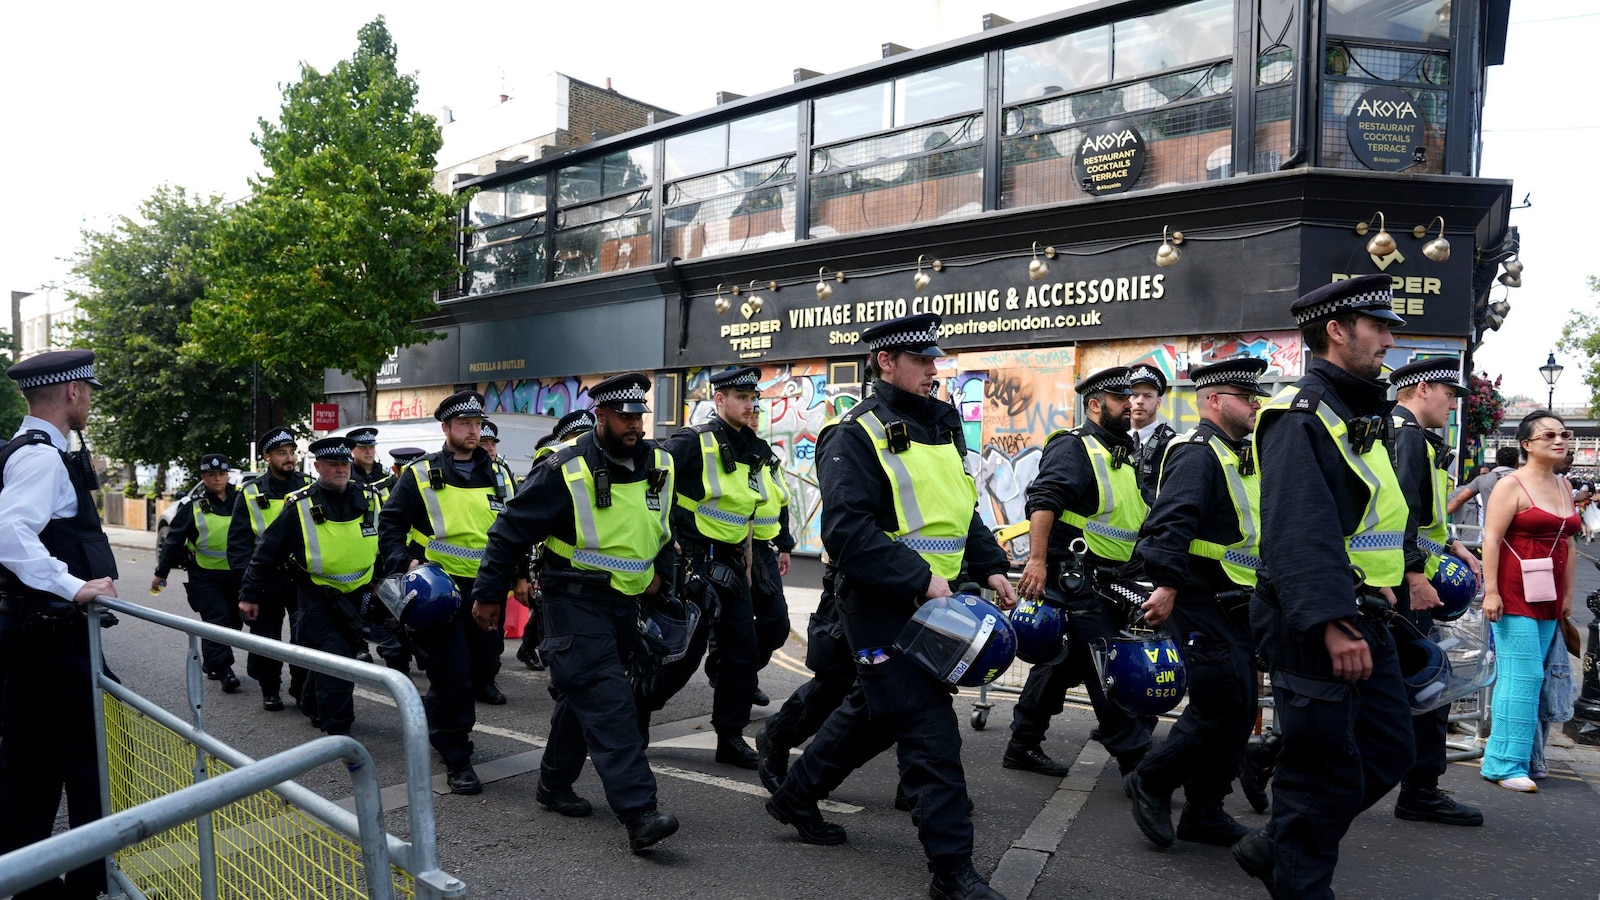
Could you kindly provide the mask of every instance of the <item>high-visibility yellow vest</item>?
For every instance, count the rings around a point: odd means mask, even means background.
[[[437,563],[449,574],[456,577],[475,578],[487,544],[487,533],[504,507],[504,495],[499,493],[499,486],[468,488],[446,484],[440,489],[434,489],[430,476],[433,466],[427,456],[409,464],[427,512],[432,535],[423,538],[426,558]]]
[[[790,497],[786,481],[779,463],[775,459],[763,467],[762,500],[758,506],[752,524],[754,538],[758,541],[770,542],[780,535],[784,509],[790,504]]]
[[[285,498],[272,499],[264,496],[260,488],[259,480],[268,476],[262,475],[248,483],[242,490],[242,499],[246,504],[255,541],[258,546],[267,528],[284,509]],[[296,485],[296,490],[304,486],[303,482]]]
[[[1138,485],[1137,467],[1130,462],[1116,463],[1112,454],[1098,438],[1088,433],[1077,432],[1084,446],[1095,478],[1097,495],[1096,507],[1088,516],[1064,509],[1059,519],[1082,531],[1090,551],[1103,560],[1122,562],[1130,560],[1135,542],[1148,510]],[[1052,433],[1047,439],[1047,443],[1068,432],[1063,430]]]
[[[1441,465],[1434,442],[1425,438],[1432,493],[1432,505],[1427,517],[1419,522],[1417,544],[1427,555],[1423,574],[1430,579],[1437,573],[1443,555],[1448,553],[1450,544],[1447,499],[1451,486],[1448,472]],[[1421,427],[1400,416],[1394,416],[1395,427]]]
[[[1209,434],[1206,443],[1217,458],[1225,477],[1227,492],[1239,525],[1240,537],[1231,543],[1224,543],[1195,539],[1191,541],[1188,550],[1192,555],[1217,561],[1229,579],[1240,586],[1253,587],[1257,582],[1257,573],[1262,567],[1259,551],[1259,476],[1255,471],[1246,476],[1240,473],[1240,459],[1230,446],[1216,434]],[[1188,442],[1194,442],[1195,432],[1191,431],[1173,440],[1169,447]]]
[[[669,520],[675,473],[671,456],[659,447],[653,450],[654,467],[661,475],[635,481],[610,484],[611,503],[603,507],[598,504],[594,477],[582,452],[575,452],[560,465],[572,501],[575,544],[552,536],[544,542],[545,552],[565,558],[574,569],[609,573],[611,588],[632,597],[644,593],[654,576],[654,559],[671,536]]]
[[[1348,441],[1349,428],[1325,403],[1318,402],[1315,414],[1339,451],[1346,465],[1367,488],[1369,496],[1354,533],[1344,537],[1347,554],[1352,565],[1360,569],[1365,583],[1373,587],[1393,587],[1400,584],[1404,576],[1403,537],[1408,510],[1390,459],[1388,446],[1376,440],[1366,452],[1357,453]],[[1254,434],[1256,458],[1262,468],[1272,463],[1260,455],[1259,437],[1269,419],[1289,412],[1300,389],[1292,384],[1282,390],[1259,412],[1257,429]],[[1289,473],[1284,477],[1302,477],[1308,473]]]
[[[200,568],[210,570],[227,570],[229,566],[226,553],[227,537],[231,516],[214,514],[208,496],[192,501],[196,534],[187,543],[187,547]]]
[[[759,463],[755,468],[743,461],[733,463],[731,472],[725,471],[715,428],[698,432],[701,461],[703,496],[698,500],[679,494],[676,499],[677,505],[693,513],[697,529],[704,538],[728,544],[742,544],[749,533],[757,509],[764,497],[765,486]]]
[[[368,493],[368,510],[362,517],[345,522],[319,521],[309,488],[304,488],[285,499],[294,505],[300,520],[306,569],[312,582],[348,595],[372,581],[378,550],[378,540],[374,510],[375,495]],[[363,486],[352,484],[346,490],[367,490]]]
[[[926,444],[912,441],[899,453],[892,451],[886,427],[875,408],[853,416],[854,423],[862,428],[873,442],[879,464],[890,482],[897,525],[887,536],[921,555],[936,575],[949,581],[960,574],[968,534],[977,500],[976,485],[965,469],[963,458],[955,444]]]

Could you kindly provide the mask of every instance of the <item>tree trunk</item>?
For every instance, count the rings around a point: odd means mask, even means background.
[[[366,373],[364,383],[365,422],[377,422],[377,371]]]

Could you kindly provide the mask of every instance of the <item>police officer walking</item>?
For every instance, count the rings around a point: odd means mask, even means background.
[[[0,450],[0,855],[50,837],[64,789],[70,827],[78,827],[101,817],[91,667],[104,662],[90,659],[86,619],[79,605],[103,596],[115,597],[116,565],[91,492],[98,485],[85,448],[72,453],[65,433],[86,427],[93,391],[102,387],[94,376],[91,350],[43,352],[7,369],[30,408],[15,435]],[[107,888],[105,863],[99,860],[21,894],[17,898],[95,898]]]
[[[484,398],[475,391],[461,391],[443,400],[434,412],[446,439],[443,450],[417,459],[402,471],[379,517],[380,554],[384,571],[405,572],[427,561],[438,563],[456,582],[463,597],[470,596],[487,541],[487,533],[509,500],[488,454],[479,444]],[[452,791],[463,794],[479,794],[483,788],[471,764],[473,746],[469,735],[475,723],[474,698],[497,705],[507,700],[493,683],[503,642],[500,619],[477,619],[462,612],[443,626],[415,631],[411,637],[426,665],[430,686],[424,698],[432,744],[445,762]],[[412,532],[420,533],[423,543],[413,543]]]
[[[161,547],[151,587],[152,594],[166,587],[168,574],[175,567],[182,566],[187,570],[186,589],[189,606],[208,624],[238,630],[242,627],[239,605],[239,579],[229,566],[227,555],[227,536],[239,491],[229,483],[229,463],[223,454],[207,453],[197,463],[203,490],[193,492],[179,501],[165,542]],[[210,680],[220,681],[223,693],[235,693],[241,685],[233,670],[234,654],[231,646],[207,640],[201,642],[202,668]]]
[[[498,429],[489,419],[483,418],[480,424],[480,444],[488,454],[495,468],[497,479],[505,496],[510,497],[516,493],[519,483],[508,462],[499,456],[498,451],[499,440]]]
[[[377,497],[365,484],[356,484],[351,476],[351,455],[356,443],[348,437],[328,437],[312,443],[309,449],[315,460],[317,482],[288,495],[283,513],[269,526],[244,575],[241,602],[257,606],[279,571],[292,570],[297,590],[296,635],[299,645],[349,658],[361,643],[361,606],[370,596],[378,550]],[[321,729],[331,735],[348,734],[354,719],[352,682],[316,672],[309,673],[302,697],[302,711]]]
[[[1252,626],[1269,665],[1282,748],[1276,766],[1269,826],[1237,843],[1232,854],[1246,872],[1262,880],[1276,898],[1328,898],[1340,842],[1354,817],[1385,795],[1409,768],[1414,754],[1410,710],[1386,617],[1392,615],[1393,589],[1404,581],[1403,539],[1408,511],[1384,438],[1391,427],[1386,383],[1379,379],[1385,352],[1394,345],[1389,328],[1404,321],[1392,312],[1391,277],[1375,275],[1326,284],[1297,300],[1291,308],[1312,356],[1305,375],[1261,409],[1254,438],[1260,473],[1263,572],[1252,605]]]
[[[759,369],[747,366],[710,375],[717,415],[709,422],[676,432],[662,447],[673,456],[677,472],[673,530],[688,567],[707,595],[694,599],[705,612],[693,645],[685,657],[662,670],[656,689],[645,700],[644,716],[662,707],[687,682],[701,662],[709,638],[717,647],[711,723],[717,734],[715,761],[755,770],[758,758],[743,736],[757,687],[758,651],[746,548],[757,513],[769,492],[765,467],[773,456],[767,443],[753,432],[759,388]]]
[[[1079,381],[1074,390],[1084,398],[1086,417],[1082,427],[1050,434],[1041,457],[1038,475],[1028,488],[1025,508],[1030,522],[1030,555],[1017,589],[1021,595],[1067,608],[1071,650],[1062,662],[1032,667],[1014,712],[1011,737],[1002,759],[1003,767],[1036,772],[1058,778],[1066,775],[1071,765],[1052,759],[1041,747],[1050,719],[1063,710],[1066,689],[1081,682],[1086,685],[1099,726],[1091,734],[1117,759],[1122,776],[1131,772],[1150,747],[1154,720],[1136,719],[1107,697],[1094,669],[1089,647],[1114,637],[1129,621],[1128,611],[1114,608],[1091,588],[1096,578],[1109,578],[1115,569],[1131,559],[1134,544],[1147,512],[1132,461],[1134,448],[1129,433],[1130,391],[1126,366],[1100,370]],[[1081,554],[1072,548],[1080,537],[1088,546]]]
[[[373,426],[353,430],[346,435],[353,443],[350,480],[358,485],[367,485],[378,491],[389,480],[390,474],[388,470],[377,464],[376,457],[377,453],[376,444],[379,431]]]
[[[1184,786],[1186,801],[1175,838],[1230,847],[1248,832],[1224,811],[1222,803],[1237,772],[1256,713],[1254,647],[1249,628],[1249,602],[1259,568],[1259,487],[1249,438],[1264,391],[1257,380],[1267,367],[1266,361],[1242,356],[1191,369],[1201,423],[1169,444],[1159,474],[1159,491],[1134,549],[1155,589],[1143,606],[1145,622],[1156,628],[1171,620],[1170,632],[1183,638],[1188,684],[1187,707],[1164,741],[1126,777],[1136,823],[1148,839],[1163,849],[1174,842],[1170,805],[1172,792]]]
[[[240,581],[268,527],[281,514],[286,496],[310,483],[309,478],[297,469],[296,446],[293,434],[282,426],[267,430],[258,440],[258,452],[266,463],[266,471],[243,485],[228,529],[227,548],[229,567]],[[281,640],[284,620],[295,608],[295,586],[288,569],[277,573],[256,595],[257,603],[240,603],[241,616],[252,634],[274,640]],[[283,662],[269,657],[252,653],[247,658],[246,673],[260,684],[263,708],[268,711],[282,711],[283,705],[280,694]],[[302,701],[306,671],[291,664],[289,692],[296,701]]]
[[[1441,605],[1431,580],[1447,553],[1467,564],[1481,582],[1481,561],[1459,541],[1451,541],[1446,503],[1450,485],[1449,468],[1454,454],[1436,430],[1446,426],[1459,397],[1470,392],[1460,380],[1460,360],[1455,357],[1437,357],[1411,362],[1392,371],[1389,381],[1396,389],[1394,455],[1396,475],[1407,502],[1408,513],[1404,544],[1405,578],[1395,589],[1397,613],[1410,623],[1395,621],[1395,631],[1412,628],[1426,636],[1434,623],[1428,610]],[[1400,819],[1469,826],[1483,825],[1482,812],[1438,790],[1438,780],[1446,771],[1446,744],[1450,703],[1411,717],[1416,760],[1403,777],[1394,813]]]
[[[790,528],[790,495],[780,461],[773,455],[764,467],[765,496],[759,505],[752,526],[751,590],[757,648],[756,671],[764,669],[774,653],[787,642],[790,629],[789,615],[782,579],[787,576],[791,563],[791,554],[796,542]],[[758,684],[752,699],[753,705],[767,707],[771,700]]]
[[[950,596],[963,571],[996,591],[1000,608],[1014,607],[1016,598],[1006,577],[1007,558],[976,511],[977,490],[965,467],[961,417],[957,409],[932,397],[939,316],[919,315],[889,321],[865,330],[873,395],[824,428],[817,449],[823,543],[836,568],[835,587],[848,643],[855,649],[858,680],[767,803],[768,813],[795,827],[804,843],[837,844],[846,841],[845,830],[822,819],[816,802],[889,744],[897,744],[901,784],[917,804],[919,835],[934,874],[929,894],[936,898],[999,898],[972,866],[973,832],[960,753],[960,728],[947,686],[893,649],[896,637],[925,599]]]
[[[556,700],[536,794],[537,803],[568,817],[590,816],[593,806],[572,790],[587,754],[592,761],[613,811],[627,829],[632,850],[642,850],[677,832],[678,820],[658,811],[656,783],[645,755],[646,740],[639,730],[627,666],[638,636],[639,604],[657,596],[671,575],[670,514],[674,490],[672,457],[642,436],[649,380],[631,372],[605,380],[591,388],[597,428],[544,457],[492,528],[473,596],[473,616],[479,619],[500,617],[507,592],[534,545],[544,542],[541,582],[545,636],[539,649],[551,672],[551,692]]]
[[[514,590],[520,602],[526,602],[530,611],[516,656],[530,671],[545,671],[547,667],[540,657],[537,649],[543,634],[539,589],[537,581],[542,547],[537,544],[531,552],[529,579],[518,579]],[[551,433],[540,438],[535,448],[533,465],[529,472],[528,479],[538,470],[539,461],[559,448],[561,444],[573,441],[579,436],[594,429],[595,419],[593,412],[585,409],[568,413],[561,418]]]
[[[1141,363],[1129,368],[1130,406],[1130,433],[1134,442],[1134,462],[1143,496],[1147,505],[1153,502],[1162,459],[1167,446],[1177,432],[1159,416],[1160,404],[1168,388],[1167,378],[1155,365]]]

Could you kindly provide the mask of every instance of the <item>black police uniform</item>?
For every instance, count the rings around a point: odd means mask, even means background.
[[[1088,652],[1094,641],[1106,642],[1117,635],[1127,622],[1127,612],[1114,609],[1085,583],[1083,589],[1068,595],[1060,583],[1060,572],[1074,563],[1070,545],[1083,531],[1058,518],[1050,533],[1046,563],[1045,600],[1069,610],[1070,648],[1067,658],[1056,664],[1033,666],[1014,710],[1010,755],[1034,757],[1044,739],[1051,718],[1063,711],[1066,691],[1076,684],[1086,685],[1098,723],[1094,736],[1118,760],[1123,774],[1131,770],[1150,747],[1155,720],[1135,718],[1106,696]],[[1042,451],[1038,475],[1028,488],[1025,511],[1030,518],[1035,511],[1093,513],[1098,505],[1098,489],[1093,468],[1078,432],[1098,439],[1122,465],[1130,465],[1134,445],[1128,436],[1114,434],[1092,421],[1078,428],[1055,436]],[[1083,554],[1084,572],[1111,573],[1123,563],[1101,559],[1090,552]],[[1021,768],[1033,768],[1037,765],[1012,765]]]
[[[290,494],[283,512],[269,525],[244,574],[240,602],[261,603],[281,572],[293,572],[297,601],[294,615],[296,644],[351,659],[363,643],[360,629],[362,605],[371,602],[370,582],[349,594],[314,582],[309,575],[300,505],[310,504],[313,517],[319,514],[328,522],[361,521],[363,535],[377,535],[377,499],[370,489],[351,481],[343,491],[329,491],[318,482]],[[327,734],[348,734],[354,721],[353,682],[312,671],[307,677],[301,697],[301,711]]]
[[[291,572],[285,568],[263,585],[256,620],[245,623],[252,635],[281,641],[284,621],[295,610],[296,592]],[[235,504],[228,535],[228,559],[230,568],[241,581],[259,541],[251,522],[250,501],[242,485],[239,499]],[[281,690],[283,662],[269,657],[252,653],[247,657],[246,672],[260,684],[264,698],[276,698]],[[303,473],[295,470],[288,479],[278,479],[269,470],[252,480],[260,492],[260,500],[279,500],[308,485],[311,480]],[[289,694],[297,700],[302,700],[306,669],[290,664]],[[295,641],[291,624],[290,641]]]
[[[751,583],[754,613],[754,624],[758,651],[757,666],[758,671],[768,664],[774,652],[783,647],[787,641],[790,629],[789,615],[780,572],[780,554],[792,553],[796,541],[790,530],[789,506],[785,504],[780,510],[780,533],[769,542],[757,540],[753,541]]]
[[[1161,466],[1167,449],[1177,432],[1165,422],[1159,422],[1147,440],[1136,441],[1137,446],[1133,456],[1133,463],[1136,467],[1141,493],[1147,505],[1152,504],[1156,498],[1159,483]]]
[[[638,727],[634,693],[627,670],[638,635],[637,597],[615,591],[605,573],[572,569],[571,562],[546,547],[540,577],[544,637],[538,649],[550,672],[550,692],[556,703],[540,771],[541,790],[560,795],[570,792],[588,755],[604,787],[609,806],[626,825],[657,809],[657,786],[645,755],[646,739]],[[523,568],[530,547],[551,537],[572,545],[576,540],[573,504],[561,466],[581,455],[592,473],[606,472],[611,485],[633,484],[653,477],[655,443],[641,439],[625,462],[607,456],[592,431],[538,461],[523,488],[493,525],[472,600],[496,606],[506,603],[506,592]],[[657,556],[656,569],[665,583],[671,575],[670,540]],[[672,496],[656,494],[654,502],[671,504]],[[639,515],[660,515],[641,507]]]
[[[239,495],[238,489],[229,483],[221,497],[212,494],[202,485],[180,501],[169,528],[166,542],[161,546],[154,575],[164,580],[173,568],[182,566],[186,572],[185,587],[189,606],[206,623],[235,630],[241,629],[242,621],[238,605],[241,575],[230,567],[212,569],[200,566],[188,549],[188,543],[198,540],[197,515],[208,514],[230,517],[229,527]],[[231,678],[234,655],[232,646],[206,640],[201,643],[203,671],[214,679]]]
[[[1241,475],[1249,476],[1250,440],[1233,441],[1210,421],[1202,420],[1190,438],[1172,443],[1167,449],[1155,504],[1150,509],[1135,550],[1151,583],[1177,590],[1167,629],[1182,644],[1188,681],[1187,706],[1162,743],[1140,762],[1136,771],[1145,791],[1166,798],[1182,785],[1187,803],[1176,835],[1183,839],[1230,844],[1244,833],[1220,808],[1239,767],[1256,712],[1254,650],[1248,624],[1250,588],[1232,581],[1218,561],[1190,554],[1191,540],[1202,539],[1226,545],[1241,539],[1241,526],[1220,462],[1208,442],[1215,436],[1241,458]]]
[[[475,699],[479,684],[491,684],[499,666],[498,648],[503,646],[503,631],[483,631],[465,608],[449,622],[436,628],[411,631],[410,638],[425,663],[430,686],[423,699],[429,722],[430,741],[450,771],[459,771],[470,764],[473,748],[470,735],[476,720]],[[380,568],[386,572],[405,572],[412,561],[427,562],[424,546],[410,541],[412,529],[431,537],[432,526],[412,467],[402,471],[379,516]],[[464,475],[448,449],[427,456],[433,469],[443,474],[445,486],[465,488],[497,488],[495,470],[487,451],[478,446],[462,467],[469,469]],[[464,598],[472,595],[475,579],[452,576]]]
[[[949,874],[970,866],[973,832],[960,756],[961,736],[949,689],[911,661],[897,656],[880,665],[858,666],[856,683],[791,769],[771,803],[787,813],[809,808],[891,743],[897,746],[902,788],[917,803],[919,836],[935,873]],[[891,647],[927,589],[932,570],[925,560],[887,536],[898,526],[892,490],[870,438],[852,422],[858,416],[873,410],[883,419],[904,422],[909,440],[921,444],[949,444],[951,453],[962,455],[962,420],[954,406],[877,381],[872,396],[821,432],[817,455],[822,501],[822,540],[831,558],[837,561],[837,600],[848,645],[855,648]],[[974,509],[965,546],[965,571],[979,583],[1008,570],[1008,559]]]
[[[1312,407],[1278,414],[1259,423],[1256,434],[1261,480],[1262,554],[1265,566],[1252,602],[1252,630],[1271,667],[1276,722],[1283,740],[1274,778],[1272,819],[1263,835],[1271,840],[1276,891],[1283,897],[1332,897],[1329,888],[1341,840],[1354,817],[1391,790],[1410,766],[1414,753],[1409,709],[1389,628],[1358,613],[1350,559],[1342,536],[1355,534],[1370,495],[1366,485],[1351,472]],[[1387,385],[1357,376],[1322,358],[1312,358],[1297,386],[1306,400],[1313,393],[1339,420],[1390,414]],[[1347,619],[1365,636],[1372,655],[1372,676],[1361,683],[1334,678],[1324,636],[1326,623]]]
[[[69,826],[78,827],[100,818],[101,809],[87,622],[82,609],[61,596],[27,587],[10,570],[0,567],[0,855],[50,837],[64,789],[67,797]],[[51,557],[65,564],[70,575],[86,581],[119,574],[91,492],[97,483],[86,453],[59,452],[73,487],[78,512],[71,518],[50,520],[37,537]],[[106,889],[105,863],[96,861],[66,874],[65,882],[48,882],[17,897],[95,897]],[[53,444],[45,431],[24,431],[0,448],[0,489],[3,493],[5,465],[22,446]]]

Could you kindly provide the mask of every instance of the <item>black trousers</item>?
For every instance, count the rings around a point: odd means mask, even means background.
[[[751,590],[757,655],[757,670],[764,668],[770,661],[772,654],[787,642],[790,629],[789,615],[779,568],[778,553],[765,545],[758,545],[753,549]]]
[[[64,790],[67,798],[69,826],[76,827],[101,818],[101,807],[87,623],[75,615],[59,625],[46,627],[36,618],[10,612],[0,614],[0,855],[50,837]],[[52,897],[93,898],[107,887],[104,862],[99,860],[16,896],[27,899]]]
[[[1180,594],[1172,611],[1170,629],[1182,642],[1188,684],[1187,707],[1162,744],[1143,758],[1137,769],[1146,786],[1154,793],[1168,794],[1183,785],[1187,802],[1199,805],[1220,803],[1231,790],[1256,713],[1254,647],[1246,624],[1230,619],[1208,594]]]
[[[475,626],[469,630],[467,649],[469,661],[469,675],[474,691],[481,690],[495,681],[501,666],[501,657],[505,649],[504,630],[503,615],[499,627],[489,632]],[[470,614],[472,592],[476,579],[452,576],[457,584],[463,598],[463,604]]]
[[[757,684],[757,645],[750,587],[743,574],[742,562],[711,561],[702,556],[691,560],[691,564],[700,575],[705,592],[701,597],[686,597],[700,606],[703,614],[686,654],[681,660],[663,667],[656,688],[646,701],[647,711],[660,710],[692,678],[706,652],[708,643],[714,635],[718,653],[713,670],[716,674],[711,722],[716,732],[741,731],[749,724],[751,707]]]
[[[776,746],[791,748],[799,746],[816,734],[834,710],[838,708],[854,687],[856,676],[855,667],[840,625],[820,610],[809,618],[806,664],[813,672],[813,677],[790,695],[778,711],[767,719],[764,728],[769,740]],[[824,600],[823,609],[832,604]]]
[[[189,606],[204,622],[220,627],[238,630],[242,628],[242,619],[238,608],[239,578],[230,570],[210,570],[196,565],[187,571],[185,587]],[[206,640],[201,643],[203,669],[208,674],[218,673],[231,667],[235,660],[233,650],[229,645]]]
[[[851,773],[891,746],[896,746],[901,785],[906,795],[917,798],[919,837],[929,860],[937,871],[949,871],[971,862],[974,829],[966,808],[967,793],[960,753],[961,731],[949,691],[905,656],[897,655],[878,665],[856,667],[859,678],[839,707],[829,716],[810,745],[792,765],[781,790],[807,803],[822,800]]]
[[[1374,626],[1357,617],[1373,654],[1373,675],[1367,680],[1355,682],[1298,675],[1275,667],[1271,676],[1279,731],[1283,740],[1272,788],[1273,804],[1269,826],[1276,850],[1275,887],[1280,896],[1299,898],[1332,898],[1330,884],[1338,858],[1338,845],[1354,818],[1391,790],[1411,765],[1414,740],[1410,712],[1393,643],[1384,625]],[[1314,638],[1316,646],[1298,648],[1302,657],[1316,653],[1322,642],[1320,631]]]
[[[425,660],[429,686],[422,700],[428,720],[430,742],[450,772],[470,765],[473,749],[471,732],[475,722],[475,701],[471,670],[471,650],[474,632],[481,631],[470,613],[470,603],[465,601],[450,621],[433,628],[413,631],[410,636],[419,660]]]
[[[1413,765],[1407,770],[1401,781],[1402,792],[1437,788],[1439,780],[1447,770],[1446,747],[1449,725],[1450,703],[1432,711],[1411,717],[1415,754]],[[1432,616],[1427,610],[1410,611],[1408,586],[1403,583],[1395,591],[1399,614],[1405,621],[1398,619],[1391,625],[1397,632],[1402,629],[1409,630],[1412,625],[1425,636],[1433,626]]]
[[[609,805],[621,820],[656,807],[657,785],[646,758],[647,743],[638,726],[634,695],[626,669],[638,633],[635,599],[609,590],[584,592],[578,597],[556,589],[545,591],[543,609],[545,636],[538,649],[550,672],[550,692],[556,703],[551,720],[550,736],[541,763],[541,778],[548,788],[569,788],[580,774],[586,756],[591,759],[604,788]]]
[[[303,590],[299,596],[295,619],[296,642],[302,646],[347,658],[353,658],[361,645],[359,614],[352,596],[333,597]],[[353,682],[326,674],[308,671],[302,698],[301,711],[316,722],[321,729],[329,734],[348,734],[354,721]]]
[[[250,634],[272,640],[282,640],[284,622],[296,608],[297,589],[290,577],[286,573],[275,576],[258,606],[257,620],[247,623]],[[281,689],[283,662],[267,656],[253,653],[247,657],[246,673],[261,685],[263,694],[277,694]],[[307,673],[302,667],[289,665],[290,678],[289,693],[294,697],[303,697],[303,687]],[[289,641],[294,641],[292,622]]]
[[[1011,740],[1021,745],[1036,746],[1044,741],[1050,719],[1063,711],[1066,690],[1078,684],[1085,684],[1098,724],[1096,737],[1110,754],[1119,758],[1142,753],[1150,748],[1155,719],[1136,719],[1107,697],[1093,663],[1090,648],[1096,642],[1106,642],[1120,631],[1122,617],[1112,611],[1106,601],[1087,591],[1068,596],[1061,591],[1053,573],[1060,572],[1059,563],[1053,560],[1047,564],[1052,577],[1047,579],[1046,600],[1067,608],[1070,648],[1067,657],[1059,663],[1032,667],[1014,711]]]

